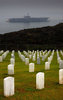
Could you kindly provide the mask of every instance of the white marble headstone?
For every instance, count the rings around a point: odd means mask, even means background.
[[[24,63],[25,60],[25,56],[23,55],[21,55],[21,58]]]
[[[32,57],[31,53],[29,56],[29,59],[33,58]]]
[[[10,64],[14,64],[15,66],[15,59],[13,58],[10,59]]]
[[[48,57],[48,61],[51,65],[51,59],[52,58]]]
[[[45,70],[51,69],[50,68],[50,63],[49,62],[45,62]]]
[[[29,58],[25,58],[25,65],[29,65]]]
[[[40,72],[36,74],[36,89],[43,89],[44,87],[44,73],[42,72]]]
[[[11,57],[11,58],[15,58],[15,56],[12,52]]]
[[[4,79],[4,96],[6,96],[6,97],[14,95],[14,77],[7,77],[5,78]]]
[[[10,75],[14,74],[14,65],[13,64],[9,64],[8,67],[8,74]]]
[[[35,54],[32,58],[32,61],[35,61]]]
[[[59,68],[63,69],[63,60],[60,60],[59,64]]]
[[[34,67],[35,67],[34,63],[30,63],[29,66],[29,72],[34,72]]]
[[[45,58],[43,54],[42,59],[43,62]]]
[[[2,62],[2,56],[0,56],[0,62]]]
[[[57,59],[58,63],[60,63],[61,57],[58,57]]]
[[[59,72],[59,84],[63,84],[63,69],[60,69]]]
[[[40,64],[40,58],[37,58],[37,64]]]

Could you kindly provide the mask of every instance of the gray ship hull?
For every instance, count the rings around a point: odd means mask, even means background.
[[[41,17],[39,18],[31,17],[28,15],[26,16],[23,17],[25,18],[11,18],[7,21],[12,22],[47,22],[49,18],[50,17]]]
[[[8,22],[47,22],[48,20],[48,18],[32,18],[28,19],[20,18],[12,18],[8,20],[10,21]]]

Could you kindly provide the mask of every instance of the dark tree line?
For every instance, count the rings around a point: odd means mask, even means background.
[[[4,34],[0,34],[0,44],[30,44],[45,45],[63,45],[63,23],[60,23],[54,26],[49,26],[40,28],[26,29],[15,32],[6,33]]]

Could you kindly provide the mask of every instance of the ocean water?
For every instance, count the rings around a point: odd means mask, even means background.
[[[0,20],[0,34],[9,33],[9,32],[13,32],[25,29],[36,28],[38,28],[48,26],[53,26],[60,23],[60,20],[50,20],[50,22],[37,22],[23,23],[15,23],[7,22],[4,20]]]

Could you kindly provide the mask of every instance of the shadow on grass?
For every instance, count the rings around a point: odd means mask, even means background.
[[[35,73],[43,72],[44,74],[45,70],[43,69],[39,70],[35,70]]]
[[[3,78],[10,77],[8,76],[14,77],[14,75],[10,75],[12,74],[8,75],[6,72],[4,75],[3,73]]]
[[[60,85],[59,82],[54,82],[54,85]]]
[[[5,98],[4,94],[0,94],[0,100],[2,100]],[[2,97],[3,99],[1,99]]]
[[[45,62],[39,64],[35,63],[35,65],[44,65]]]
[[[63,84],[59,84],[59,82],[54,82],[54,85],[59,86],[63,86]]]
[[[41,70],[36,71],[38,70],[33,71],[35,72],[24,71],[26,73],[32,73],[30,74],[34,73],[37,74],[35,73],[44,72],[46,71],[43,69]]]
[[[35,86],[34,88],[25,88],[25,92],[31,92],[40,91],[38,88],[37,90]]]

